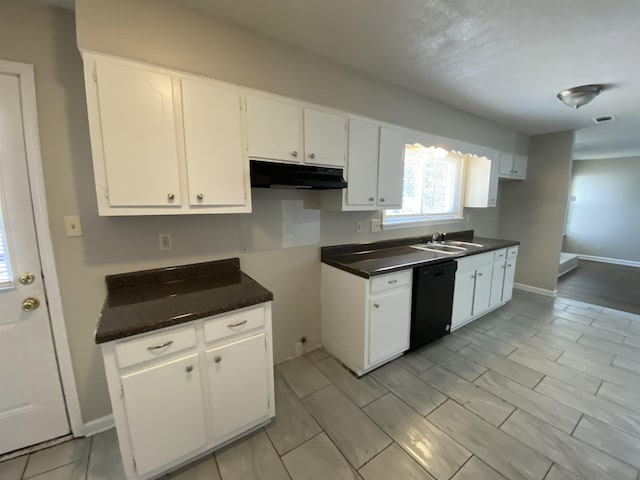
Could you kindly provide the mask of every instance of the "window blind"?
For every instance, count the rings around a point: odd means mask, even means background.
[[[12,288],[13,284],[13,276],[11,270],[10,260],[7,243],[4,218],[2,205],[0,203],[0,289]]]

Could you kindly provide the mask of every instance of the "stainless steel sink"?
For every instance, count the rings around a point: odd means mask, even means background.
[[[484,247],[484,245],[476,243],[460,241],[450,240],[449,240],[442,242],[446,245],[468,246],[476,247],[480,248]]]
[[[449,246],[443,245],[422,244],[410,245],[410,247],[416,249],[424,251],[428,251],[432,252],[448,254],[456,254],[466,250],[466,248]]]

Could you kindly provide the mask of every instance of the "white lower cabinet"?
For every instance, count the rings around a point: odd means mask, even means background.
[[[349,273],[326,264],[322,264],[321,292],[322,342],[326,349],[357,375],[361,375],[400,355],[409,348],[412,284],[413,269],[378,276],[368,279]]]
[[[452,330],[458,328],[492,310],[502,305],[511,299],[514,280],[516,259],[518,250],[517,246],[490,252],[474,255],[457,260],[458,268],[456,275],[452,316]]]
[[[214,438],[224,438],[258,418],[267,417],[269,409],[269,389],[268,382],[269,374],[267,370],[265,333],[260,334],[211,349],[206,352],[209,393],[213,417],[213,428]],[[217,411],[224,414],[215,415]]]
[[[144,475],[163,466],[168,459],[179,458],[204,448],[207,441],[204,419],[204,405],[200,369],[197,363],[197,353],[171,361],[166,362],[122,376],[121,383],[132,449],[138,475]]]
[[[273,380],[271,317],[271,302],[260,305],[102,344],[102,352],[124,468],[128,480],[140,480],[156,477],[226,443],[263,424],[275,415]]]

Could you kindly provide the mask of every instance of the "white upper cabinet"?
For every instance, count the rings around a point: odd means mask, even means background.
[[[240,89],[213,81],[139,63],[85,53],[84,58],[88,111],[99,215],[150,215],[208,213],[242,213],[251,211],[249,175],[249,165],[244,134],[245,113],[241,103],[242,95]]]
[[[378,177],[377,166],[379,142],[379,125],[374,123],[356,119],[349,119],[347,179],[346,202],[348,206],[375,206],[377,197],[377,185]]]
[[[491,159],[485,156],[468,156],[466,163],[466,182],[464,207],[479,208],[495,207],[497,203],[498,180],[499,170],[498,152],[495,152],[495,156]]]
[[[254,158],[275,161],[283,161],[299,163],[303,161],[301,108],[298,104],[270,97],[247,94],[247,124],[249,157]]]
[[[205,81],[190,79],[181,79],[185,146],[187,162],[187,171],[189,204],[193,206],[244,206],[247,200],[246,170],[248,169],[248,159],[243,148],[241,98],[238,91]]]
[[[305,163],[340,167],[344,167],[347,148],[347,143],[346,120],[344,116],[308,108],[304,108],[304,129]]]
[[[528,157],[525,155],[500,152],[500,165],[499,174],[500,178],[513,179],[519,179],[523,180],[526,179],[526,173]]]
[[[173,96],[173,83],[171,75],[157,72],[136,66],[107,61],[98,61],[95,67],[96,102],[89,102],[95,114],[91,123],[93,154],[103,160],[102,170],[106,176],[103,195],[110,207],[152,206],[175,207],[181,205],[180,184],[178,174],[178,157]],[[95,135],[100,129],[99,138]]]
[[[378,165],[378,192],[377,201],[379,205],[388,208],[402,208],[404,171],[404,154],[406,143],[405,134],[403,130],[384,126],[380,127],[380,139]]]

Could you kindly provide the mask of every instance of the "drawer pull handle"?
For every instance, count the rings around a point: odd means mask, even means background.
[[[194,367],[191,365],[187,365],[185,369],[185,370],[187,373],[191,373],[192,372]]]
[[[246,324],[247,322],[247,320],[245,320],[237,322],[227,325],[228,328],[232,328],[241,326]]]
[[[221,363],[222,359],[220,356],[215,356],[214,358],[214,362],[217,363]]]
[[[150,351],[152,351],[165,348],[173,344],[173,342],[174,341],[170,340],[160,345],[150,346],[146,348]]]
[[[392,284],[397,283],[398,280],[396,279],[392,280],[390,280],[389,279],[388,284]]]

